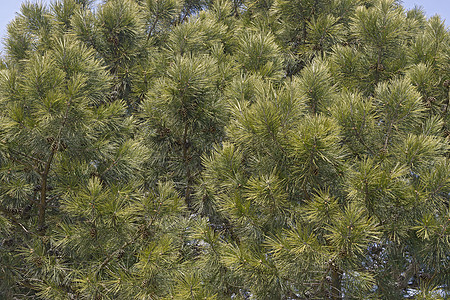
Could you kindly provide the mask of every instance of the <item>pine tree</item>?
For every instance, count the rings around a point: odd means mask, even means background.
[[[449,171],[450,33],[438,16],[427,19],[421,9],[405,11],[399,1],[385,0],[282,1],[224,0],[205,1],[151,0],[106,0],[94,7],[94,1],[59,0],[49,5],[26,2],[9,26],[0,69],[0,177],[0,298],[11,299],[402,299],[439,299],[449,296]]]

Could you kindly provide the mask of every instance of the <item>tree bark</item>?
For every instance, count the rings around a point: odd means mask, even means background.
[[[186,180],[185,198],[185,202],[188,208],[192,207],[191,206],[190,196],[191,194],[191,185],[192,183],[190,166],[189,165],[188,148],[189,148],[187,136],[188,134],[188,123],[186,122],[185,124],[183,138],[183,159],[185,168]]]
[[[45,166],[45,168],[42,174],[41,175],[41,182],[40,199],[38,207],[39,207],[38,224],[38,232],[42,233],[42,235],[45,231],[45,216],[47,204],[46,197],[47,199],[46,193],[47,195],[48,174],[50,170],[50,167],[54,157],[56,151],[59,146],[59,143],[56,143],[56,150],[53,144],[52,149],[48,160]]]
[[[336,300],[341,299],[341,285],[342,273],[336,265],[337,264],[333,263],[331,269],[331,299]]]

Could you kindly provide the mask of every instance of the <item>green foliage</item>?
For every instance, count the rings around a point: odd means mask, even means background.
[[[256,74],[264,78],[275,80],[279,79],[281,76],[281,68],[280,51],[278,46],[275,41],[274,37],[269,33],[259,32],[254,32],[247,30],[240,35],[238,41],[238,47],[236,55],[238,62],[243,70],[251,74]]]
[[[405,299],[441,299],[449,296],[450,214],[449,110],[450,96],[450,33],[439,15],[428,19],[418,7],[407,12],[396,0],[291,0],[199,0],[107,0],[100,3],[88,0],[55,0],[50,6],[26,1],[7,29],[5,55],[0,62],[0,213],[0,299]]]

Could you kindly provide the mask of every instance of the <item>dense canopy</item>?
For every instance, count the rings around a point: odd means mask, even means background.
[[[439,15],[427,19],[420,7],[407,11],[396,0],[104,0],[100,5],[91,0],[56,0],[50,5],[25,1],[16,17],[8,26],[0,68],[0,293],[0,299],[405,299],[442,299],[450,294],[450,32]]]

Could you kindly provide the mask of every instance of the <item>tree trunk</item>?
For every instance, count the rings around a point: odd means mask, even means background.
[[[334,262],[331,268],[331,299],[336,300],[341,299],[341,285],[342,273],[336,265]]]
[[[191,189],[192,180],[191,176],[191,172],[189,164],[188,150],[189,146],[187,137],[188,133],[188,123],[186,122],[185,124],[183,138],[183,159],[185,168],[186,180],[185,198],[185,202],[188,208],[192,207],[190,202]]]
[[[47,205],[46,199],[47,195],[48,176],[50,169],[55,153],[59,146],[59,142],[57,143],[54,142],[51,147],[51,152],[48,160],[45,166],[45,168],[41,176],[41,181],[40,200],[38,206],[39,210],[38,225],[38,231],[41,235],[45,233],[45,216]],[[56,143],[56,148],[55,146]]]

